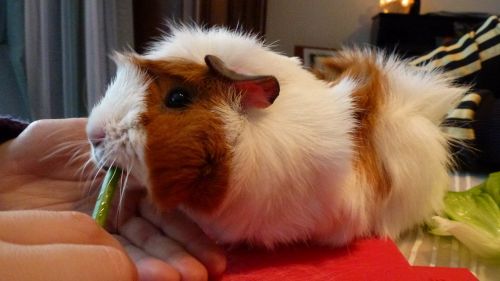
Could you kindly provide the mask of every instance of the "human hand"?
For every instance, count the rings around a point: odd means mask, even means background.
[[[59,120],[40,120],[32,123],[16,138],[0,145],[0,210],[27,209],[72,210],[87,211],[95,201],[91,195],[93,191],[97,190],[99,183],[102,179],[102,173],[96,174],[92,163],[86,161],[90,158],[88,153],[89,149],[84,129],[86,119],[63,119]]]
[[[2,280],[19,281],[29,280],[34,281],[51,280],[55,281],[72,280],[91,281],[95,280],[110,281],[118,280],[129,281],[137,281],[137,270],[121,245],[112,236],[99,226],[88,216],[79,212],[65,212],[30,210],[23,211],[0,211],[0,273]]]
[[[85,164],[89,157],[89,148],[85,133],[86,119],[65,119],[63,120],[44,120],[33,123],[17,138],[0,146],[0,209],[14,209],[78,210],[89,214],[93,207],[98,188],[102,179],[102,173],[96,173],[92,163]],[[111,214],[111,219],[119,216],[120,220],[109,220],[118,223],[111,228],[116,239],[120,240],[136,262],[141,280],[202,280],[206,280],[209,275],[213,276],[221,274],[225,267],[225,259],[220,249],[204,235],[200,229],[180,212],[174,211],[168,214],[159,214],[144,197],[144,190],[130,185],[121,196],[123,205],[119,213]]]
[[[119,236],[115,236],[125,247],[138,266],[138,270],[142,280],[207,280],[209,276],[218,277],[224,272],[226,265],[226,260],[222,250],[201,231],[198,226],[188,219],[184,214],[177,210],[167,213],[159,213],[147,199],[142,199],[138,205],[139,211],[138,215],[132,216],[125,223],[120,225],[118,229]],[[159,277],[164,275],[164,279]],[[134,205],[124,204],[130,206]]]

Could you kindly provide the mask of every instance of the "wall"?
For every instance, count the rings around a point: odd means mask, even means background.
[[[266,31],[267,42],[278,42],[276,49],[292,56],[294,45],[300,45],[338,48],[344,44],[367,44],[370,39],[371,18],[378,13],[378,0],[268,0]],[[422,0],[421,13],[440,11],[467,12],[484,12],[500,14],[500,0]]]

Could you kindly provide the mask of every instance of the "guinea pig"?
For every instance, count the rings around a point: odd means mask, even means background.
[[[222,28],[208,29],[180,26],[157,42],[143,55],[132,53],[116,54],[117,74],[109,86],[105,96],[89,115],[87,130],[95,160],[103,165],[115,165],[127,170],[146,187],[152,201],[160,210],[181,209],[215,239],[226,244],[243,242],[269,247],[281,244],[305,241],[334,246],[342,246],[357,238],[372,236],[397,238],[404,231],[423,223],[443,206],[442,200],[448,186],[448,171],[451,161],[448,144],[450,139],[438,128],[441,120],[467,89],[454,85],[452,80],[435,70],[416,69],[394,56],[371,50],[345,49],[325,61],[326,71],[316,75],[304,68],[299,59],[278,54],[255,36]]]

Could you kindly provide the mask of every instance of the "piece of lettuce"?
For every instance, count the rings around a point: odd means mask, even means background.
[[[429,224],[431,234],[439,235],[452,235],[460,241],[479,256],[500,261],[500,171],[489,175],[486,181],[479,185],[473,188],[463,192],[448,192],[444,199],[444,213],[440,216],[434,216]]]
[[[92,216],[97,223],[104,228],[106,222],[110,206],[117,186],[122,173],[120,169],[116,167],[110,167],[107,172],[105,178],[102,183],[101,187]]]

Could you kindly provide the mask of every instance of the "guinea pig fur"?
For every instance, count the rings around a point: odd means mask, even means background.
[[[228,243],[245,242],[271,247],[277,244],[308,241],[335,246],[343,245],[356,238],[373,235],[394,238],[404,231],[422,223],[442,208],[442,199],[448,186],[448,169],[451,161],[448,149],[448,138],[437,126],[446,113],[467,89],[453,85],[451,80],[437,71],[416,69],[392,56],[369,50],[343,50],[325,62],[326,70],[316,76],[304,68],[299,60],[276,53],[254,36],[221,28],[206,29],[182,26],[173,29],[172,33],[154,44],[146,54],[127,53],[114,55],[118,70],[103,99],[90,113],[87,129],[96,161],[128,169],[147,188],[153,203],[163,210],[179,207],[216,240]]]

